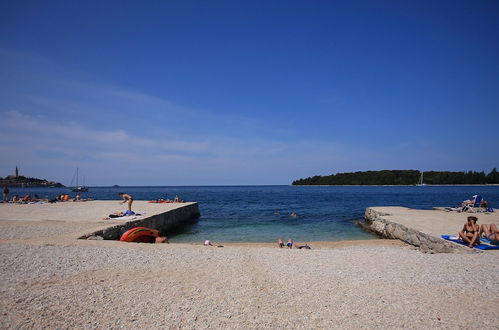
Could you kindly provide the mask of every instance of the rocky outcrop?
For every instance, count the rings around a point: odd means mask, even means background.
[[[387,220],[384,216],[390,215],[377,211],[372,208],[367,208],[364,216],[365,220],[364,228],[384,238],[394,239],[398,239],[417,247],[423,252],[434,253],[472,253],[472,250],[445,240],[405,226],[396,222]]]

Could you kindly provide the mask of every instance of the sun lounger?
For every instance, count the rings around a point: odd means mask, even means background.
[[[470,212],[474,213],[483,211],[485,210],[481,208],[482,198],[483,200],[482,196],[477,196],[474,201],[473,205],[468,205],[464,207],[463,207],[462,211],[465,212]]]

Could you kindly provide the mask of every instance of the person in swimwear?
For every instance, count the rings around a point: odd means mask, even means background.
[[[482,224],[480,228],[479,235],[479,237],[482,237],[482,234],[485,234],[485,237],[489,239],[491,244],[495,245],[499,245],[499,230],[495,224],[491,224],[488,228],[486,224]]]
[[[290,249],[292,248],[293,244],[293,242],[291,238],[289,238],[286,244],[286,246]]]
[[[479,235],[480,230],[480,226],[476,223],[478,219],[476,219],[478,218],[473,216],[469,216],[466,223],[464,224],[463,229],[459,232],[459,236],[464,242],[468,243],[469,248],[473,248],[474,245],[476,245],[480,244]]]
[[[284,246],[284,244],[282,240],[280,239],[278,239],[278,246],[279,248],[283,248]]]
[[[157,236],[159,237],[155,237],[155,243],[158,244],[165,243],[169,244],[169,241],[167,237],[163,236]]]
[[[133,202],[133,199],[131,195],[121,192],[118,194],[123,200],[120,204],[128,203],[128,209],[127,214],[133,214],[132,211],[131,207]]]
[[[305,245],[297,245],[297,248],[300,249],[311,249],[310,245],[309,247],[307,243],[303,244]]]

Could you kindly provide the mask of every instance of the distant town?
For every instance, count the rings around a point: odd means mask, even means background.
[[[45,179],[40,179],[31,177],[27,177],[19,174],[19,170],[17,166],[16,166],[14,174],[9,175],[4,178],[0,178],[0,186],[5,187],[65,187],[61,183],[53,181],[49,181]]]

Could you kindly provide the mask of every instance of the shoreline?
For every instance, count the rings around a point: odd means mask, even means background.
[[[404,328],[416,324],[423,329],[444,328],[450,324],[460,328],[497,328],[499,324],[499,294],[497,253],[462,254],[447,253],[425,254],[413,246],[391,239],[364,239],[337,241],[306,241],[311,250],[278,248],[277,242],[213,242],[216,246],[204,246],[202,242],[161,244],[127,243],[114,240],[94,240],[78,239],[80,235],[117,221],[101,220],[89,221],[87,209],[75,212],[84,203],[72,206],[72,218],[68,220],[63,204],[59,217],[54,210],[45,214],[38,209],[38,221],[22,220],[21,208],[13,208],[18,212],[19,220],[0,220],[0,250],[3,266],[0,270],[2,281],[2,297],[0,304],[3,314],[0,328],[172,328],[203,329],[324,328]],[[93,211],[99,214],[98,209],[107,203],[93,203]],[[425,211],[431,214],[447,214],[440,211]],[[471,304],[477,312],[468,314]],[[298,241],[295,246],[306,243]]]
[[[291,185],[289,186],[297,187],[301,186],[302,187],[308,187],[306,186],[313,187],[423,187],[427,186],[434,187],[464,187],[468,186],[472,187],[481,186],[499,186],[499,184],[429,184],[419,185],[413,184],[415,185]]]
[[[378,239],[365,239],[353,240],[331,241],[318,241],[296,242],[293,243],[293,250],[297,250],[296,246],[307,244],[313,249],[323,249],[365,245],[374,246],[386,245],[387,246],[409,246],[402,241],[395,239],[384,239],[380,238]],[[224,247],[240,247],[259,248],[263,247],[278,248],[277,242],[272,243],[262,242],[213,242],[215,248],[218,245],[224,245]],[[196,246],[204,246],[203,243],[169,243],[172,244],[182,244]],[[287,246],[281,249],[287,250]]]
[[[285,186],[294,187],[421,187],[421,186],[415,184],[413,185],[304,185],[282,184],[243,185],[176,185],[172,186],[166,185],[157,185],[135,186],[121,186],[117,187],[109,186],[87,186],[90,188],[112,188],[116,189],[129,188],[166,188],[189,187],[274,187],[272,186],[279,187]],[[450,187],[454,186],[459,187],[464,187],[468,186],[472,187],[479,186],[499,186],[499,184],[424,184],[423,187],[426,186],[436,187],[440,186],[445,187]],[[70,189],[67,187],[37,186],[37,187],[30,186],[32,187],[8,187],[11,188],[16,188],[29,189],[33,188],[54,189]]]

